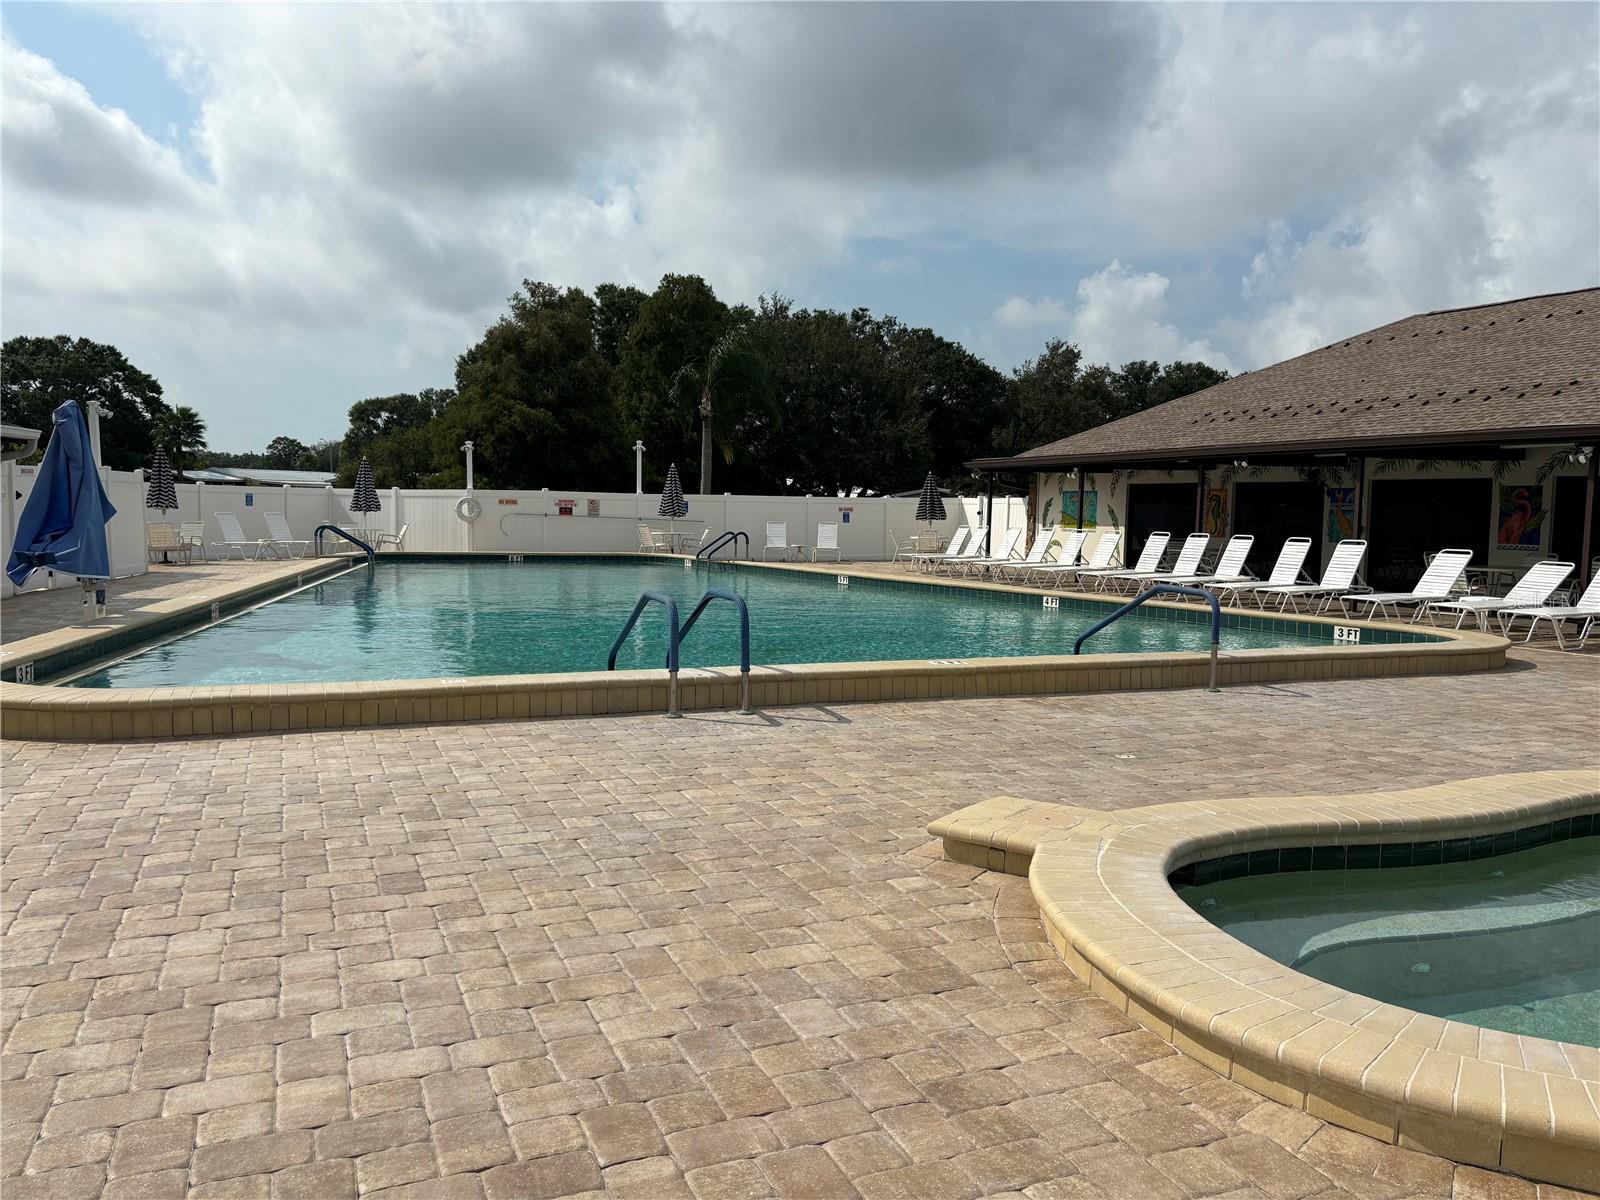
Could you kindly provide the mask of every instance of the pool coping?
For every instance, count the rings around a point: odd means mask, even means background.
[[[127,689],[76,689],[0,680],[0,736],[39,740],[118,740],[648,712],[668,710],[668,676],[664,669],[318,683]],[[1059,694],[1206,686],[1210,677],[1206,653],[1176,652],[876,661],[753,667],[750,677],[751,703],[756,707],[1036,694]],[[1428,627],[1429,642],[1228,650],[1219,655],[1218,682],[1221,687],[1332,678],[1464,673],[1502,667],[1509,642],[1493,634]],[[38,635],[0,646],[0,670],[12,676],[18,667],[117,638],[148,633],[217,605],[228,614],[359,564],[354,555],[286,560],[281,569],[207,589],[203,596],[159,601],[136,613]],[[737,667],[685,668],[679,672],[679,704],[684,711],[738,708],[740,683]],[[911,575],[906,581],[1111,603],[1105,596]],[[1393,631],[1393,623],[1229,610],[1253,618]],[[677,559],[680,555],[529,553],[520,557]],[[897,579],[832,563],[836,573],[876,583]],[[419,555],[428,558],[505,559],[504,553]],[[1195,614],[1197,607],[1156,600],[1149,606]],[[797,570],[796,564],[740,562],[741,567]]]
[[[1568,1187],[1600,1189],[1600,1050],[1446,1020],[1367,998],[1301,974],[1242,943],[1192,910],[1167,881],[1172,870],[1218,855],[1305,845],[1366,844],[1443,837],[1452,832],[1495,833],[1600,808],[1600,770],[1508,774],[1404,791],[1178,802],[1109,813],[1002,796],[970,806],[928,825],[951,860],[1028,877],[1047,935],[1069,968],[1097,994],[1183,1053],[1263,1096],[1388,1143]]]

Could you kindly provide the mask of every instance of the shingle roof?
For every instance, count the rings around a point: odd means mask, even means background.
[[[1409,317],[1008,459],[979,459],[972,465],[1038,468],[1060,462],[1222,457],[1261,453],[1486,443],[1499,439],[1560,441],[1600,436],[1600,287]]]

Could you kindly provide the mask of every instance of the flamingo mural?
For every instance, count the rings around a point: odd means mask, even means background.
[[[1500,489],[1499,516],[1499,529],[1497,537],[1497,548],[1507,550],[1538,551],[1541,540],[1541,528],[1546,514],[1543,505],[1543,485],[1502,485]]]

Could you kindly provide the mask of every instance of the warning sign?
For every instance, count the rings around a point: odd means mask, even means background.
[[[572,499],[559,499],[556,501],[557,515],[562,516],[573,516],[575,512],[576,502]]]

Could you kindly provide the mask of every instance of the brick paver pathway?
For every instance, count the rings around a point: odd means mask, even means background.
[[[544,1197],[595,1192],[620,1197],[807,1197],[924,1200],[1021,1192],[1035,1200],[1104,1197],[1534,1197],[1533,1185],[1370,1141],[1261,1099],[1172,1052],[1073,981],[1043,942],[1025,882],[943,863],[922,828],[929,819],[996,792],[1110,808],[1195,796],[1360,790],[1528,768],[1595,765],[1600,659],[1523,651],[1502,674],[1181,692],[777,710],[765,718],[713,713],[114,745],[4,746],[3,1192],[7,1200],[158,1197]]]

